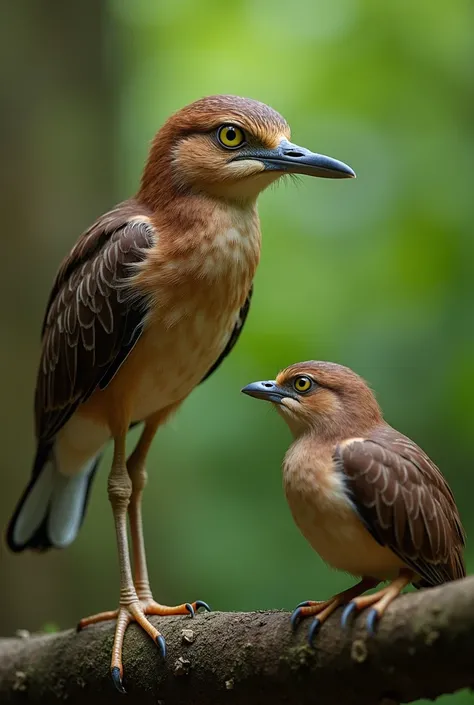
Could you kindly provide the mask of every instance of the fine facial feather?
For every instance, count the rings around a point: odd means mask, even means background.
[[[245,176],[252,176],[248,164],[242,163],[237,171],[237,164],[229,166],[229,155],[212,141],[211,134],[219,125],[227,123],[235,124],[245,129],[252,141],[273,148],[282,137],[290,138],[290,128],[282,116],[265,104],[246,98],[222,95],[207,97],[180,110],[169,118],[154,139],[144,171],[137,200],[163,212],[170,208],[174,217],[187,218],[189,203],[186,198],[192,196],[194,185],[200,195],[208,193],[224,197],[225,191],[218,188],[222,181],[240,180]],[[253,169],[256,173],[257,185],[248,192],[255,199],[259,192],[282,174],[258,175],[262,167],[254,162]],[[227,191],[228,197],[234,192],[235,183],[232,189]]]
[[[276,382],[282,389],[289,387],[290,395],[282,399],[282,403],[276,409],[283,417],[296,437],[312,427],[321,441],[334,443],[342,438],[357,436],[381,422],[382,418],[381,412],[373,393],[362,378],[349,368],[331,362],[307,361],[290,366],[277,375]],[[317,393],[295,400],[291,395],[292,381],[297,375],[309,375],[317,380]]]

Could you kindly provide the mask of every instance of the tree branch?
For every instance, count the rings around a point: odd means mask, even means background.
[[[313,650],[306,645],[307,624],[301,624],[296,635],[292,635],[287,612],[215,613],[197,616],[194,620],[181,617],[151,618],[167,639],[168,651],[166,662],[162,662],[154,643],[134,624],[126,634],[124,654],[126,701],[130,705],[200,705],[287,703],[330,705],[375,705],[413,701],[420,698],[433,698],[474,684],[474,577],[436,588],[400,597],[387,611],[374,638],[366,637],[363,614],[346,634],[339,628],[339,610],[320,631]],[[23,703],[49,705],[67,700],[68,705],[117,703],[120,698],[108,675],[114,627],[111,623],[91,627],[78,634],[71,630],[55,634],[0,640],[0,702],[13,705]]]

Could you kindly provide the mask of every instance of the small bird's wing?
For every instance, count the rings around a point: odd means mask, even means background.
[[[230,353],[234,347],[241,333],[249,312],[250,305],[253,292],[253,285],[252,285],[245,301],[239,312],[239,315],[234,328],[228,341],[222,353],[203,378],[200,383],[204,382],[221,364]]]
[[[37,437],[42,444],[50,441],[71,416],[80,403],[84,402],[96,388],[104,388],[109,383],[136,343],[141,334],[148,307],[147,297],[132,289],[128,281],[155,241],[155,232],[147,213],[131,200],[119,206],[99,219],[79,240],[60,268],[49,299],[42,331],[42,351],[36,387],[35,406]]]
[[[377,429],[365,439],[357,439],[338,446],[335,455],[336,464],[345,475],[347,487],[354,505],[366,527],[379,543],[387,546],[421,577],[423,585],[429,586],[464,577],[466,573],[462,553],[465,540],[464,532],[452,492],[439,470],[424,452],[412,441],[388,426]]]

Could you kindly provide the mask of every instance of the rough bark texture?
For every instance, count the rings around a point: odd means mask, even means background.
[[[0,640],[0,702],[4,705],[22,703],[49,705],[65,701],[70,705],[86,703],[106,705],[120,701],[135,705],[156,705],[244,703],[248,705],[266,703],[288,703],[328,705],[365,705],[408,702],[421,698],[433,698],[474,684],[474,577],[436,588],[400,597],[388,610],[374,638],[365,635],[363,616],[359,616],[346,634],[339,627],[340,610],[319,633],[314,650],[306,645],[307,622],[301,624],[296,635],[291,634],[288,612],[218,613],[199,615],[193,620],[181,617],[151,618],[167,638],[168,652],[166,662],[161,661],[157,648],[135,624],[131,626],[126,635],[124,655],[126,699],[115,691],[108,672],[114,627],[112,623],[91,627],[78,634],[71,630],[57,634]]]

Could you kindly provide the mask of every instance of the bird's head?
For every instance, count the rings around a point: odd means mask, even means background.
[[[203,98],[182,109],[169,118],[154,139],[142,180],[141,194],[152,200],[167,187],[175,193],[198,192],[229,201],[253,201],[263,189],[285,174],[300,174],[328,178],[346,178],[356,176],[351,168],[339,161],[313,152],[290,142],[290,129],[283,117],[269,106],[254,100],[233,96],[220,95]]]
[[[326,440],[335,440],[360,435],[382,421],[381,411],[375,398],[365,381],[349,368],[334,363],[311,361],[295,364],[281,371],[275,380],[254,382],[241,389],[244,394],[273,403],[296,437],[309,431]]]

